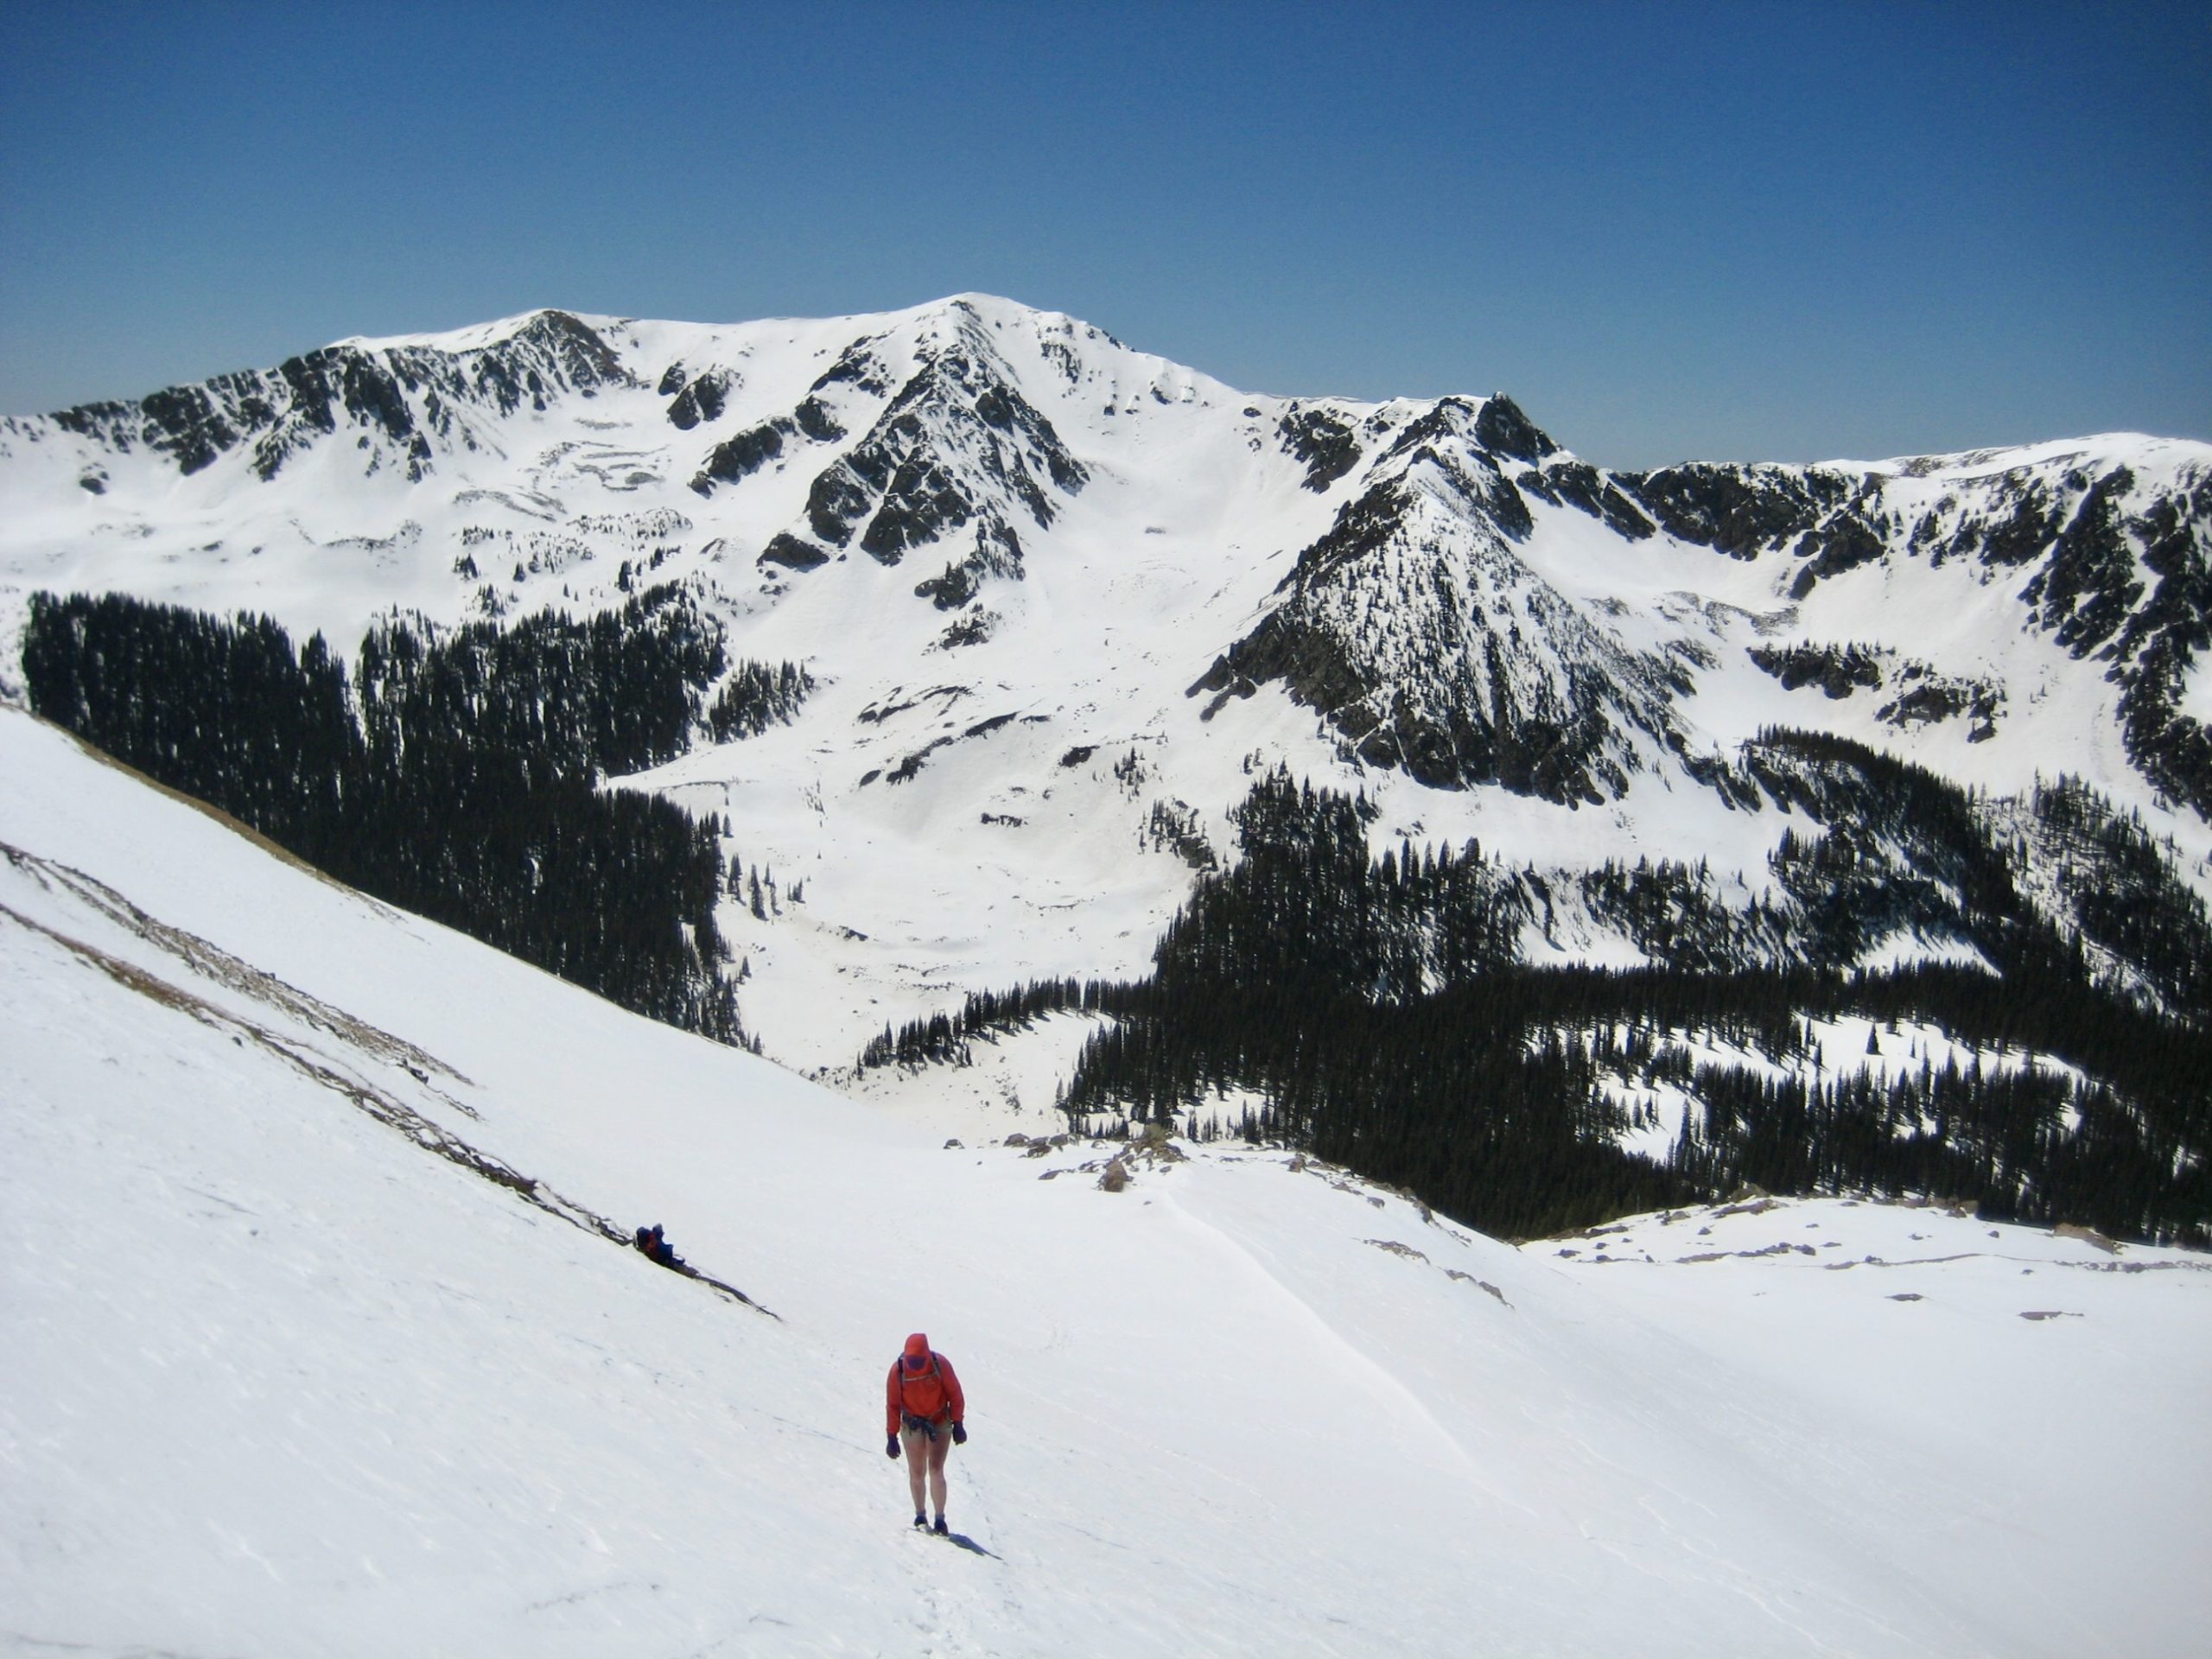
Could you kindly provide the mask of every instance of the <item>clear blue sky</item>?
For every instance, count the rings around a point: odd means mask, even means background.
[[[0,412],[27,413],[275,361],[338,336],[449,327],[539,306],[707,321],[890,308],[971,288],[1070,312],[1249,391],[1370,396],[1508,390],[1560,441],[1601,463],[1896,454],[2123,428],[2212,438],[2212,5],[585,5],[105,4],[15,0],[0,10]]]

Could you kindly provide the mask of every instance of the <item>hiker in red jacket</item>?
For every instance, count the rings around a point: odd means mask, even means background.
[[[945,1465],[950,1445],[965,1443],[964,1395],[950,1363],[931,1350],[925,1333],[909,1335],[901,1355],[892,1365],[887,1381],[887,1455],[896,1459],[905,1449],[917,1529],[929,1525],[924,1511],[924,1449],[935,1512],[934,1532],[947,1535]]]

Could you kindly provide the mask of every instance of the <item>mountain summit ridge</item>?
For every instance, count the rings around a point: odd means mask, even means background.
[[[1382,401],[1246,394],[1065,315],[972,293],[875,315],[698,325],[544,309],[445,334],[344,340],[270,369],[0,424],[0,671],[10,680],[30,593],[113,590],[218,612],[260,611],[347,654],[372,624],[399,614],[437,626],[620,609],[641,585],[678,585],[716,630],[733,684],[745,664],[788,664],[813,687],[788,724],[746,724],[634,781],[728,820],[747,858],[805,882],[806,902],[730,919],[771,1052],[817,1066],[843,1062],[884,1020],[1033,976],[1135,973],[1193,877],[1236,843],[1231,814],[1260,769],[1277,766],[1371,798],[1377,846],[1478,841],[1497,857],[1558,872],[1640,858],[1713,862],[1765,893],[1787,816],[1762,807],[1741,747],[1772,728],[1832,734],[2005,799],[2063,772],[2084,778],[2172,842],[2183,880],[2210,892],[2212,445],[2122,435],[1868,463],[1708,463],[1622,471],[1583,461],[1504,395]],[[1649,942],[1602,918],[1554,910],[1526,948],[1604,962],[1647,960]],[[1943,956],[1957,942],[1904,937],[1881,948]]]

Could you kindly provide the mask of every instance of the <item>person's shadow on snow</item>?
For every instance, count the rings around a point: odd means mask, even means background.
[[[949,1541],[967,1551],[992,1559],[999,1559],[992,1552],[982,1546],[968,1535],[957,1532],[950,1532],[946,1535]]]

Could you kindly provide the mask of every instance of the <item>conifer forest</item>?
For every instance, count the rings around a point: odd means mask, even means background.
[[[1372,849],[1370,801],[1272,771],[1232,813],[1240,849],[1224,868],[1192,857],[1196,884],[1139,981],[1051,981],[970,995],[960,1011],[885,1029],[860,1058],[864,1066],[954,1065],[1044,1014],[1079,1009],[1096,1020],[1058,1104],[1078,1130],[1142,1120],[1295,1147],[1403,1189],[1473,1227],[1522,1238],[1740,1190],[1937,1195],[2024,1222],[2076,1221],[2125,1238],[2212,1242],[2212,921],[2140,823],[2069,778],[1999,804],[1839,736],[1767,730],[1712,783],[1745,809],[1789,809],[1764,893],[1726,885],[1702,866],[1649,860],[1553,872],[1490,857],[1478,842]],[[581,622],[557,612],[445,630],[391,616],[369,632],[349,665],[319,634],[300,646],[267,617],[217,618],[119,596],[34,596],[22,658],[34,709],[159,781],[215,805],[337,879],[467,932],[651,1017],[729,1043],[747,1043],[715,905],[746,896],[716,822],[605,781],[791,719],[813,688],[798,666],[728,661],[718,626],[673,585]],[[1636,969],[1532,965],[1523,948],[1580,915],[1630,937],[1647,960]],[[1900,931],[1956,947],[1959,960],[1857,967],[1872,943]],[[1864,1021],[1866,1052],[1844,1065],[1815,1027]],[[2063,905],[2036,887],[2058,870]]]
[[[718,629],[670,586],[581,623],[550,610],[505,628],[483,621],[446,632],[394,618],[367,634],[351,672],[319,634],[300,646],[265,616],[225,620],[122,596],[33,596],[22,654],[32,709],[163,784],[220,808],[305,861],[371,894],[451,926],[650,1017],[734,1044],[746,1040],[714,909],[724,886],[718,827],[645,792],[601,787],[602,779],[674,759],[702,728],[733,736],[787,716],[805,693],[798,670],[741,663],[711,706],[702,692],[728,670]]]
[[[1482,1230],[1525,1238],[1757,1186],[1773,1192],[1942,1195],[2005,1219],[2079,1222],[2121,1236],[2204,1242],[2212,1236],[2212,1039],[2204,1025],[2207,921],[2135,827],[2072,782],[2047,785],[2031,804],[2037,834],[2067,837],[2097,895],[2067,937],[2037,915],[1966,796],[1929,774],[1835,739],[1770,732],[1746,758],[1745,785],[1815,806],[1829,827],[1809,844],[1786,836],[1774,860],[1787,903],[1730,907],[1706,872],[1669,865],[1604,866],[1584,875],[1576,902],[1633,919],[1656,965],[1626,970],[1526,965],[1515,940],[1570,898],[1543,875],[1488,861],[1478,846],[1369,853],[1364,798],[1311,788],[1280,771],[1259,783],[1237,814],[1243,855],[1227,873],[1204,876],[1141,982],[1038,984],[969,1000],[963,1013],[884,1032],[862,1064],[961,1064],[976,1043],[1057,1009],[1102,1015],[1062,1103],[1078,1124],[1124,1116],[1289,1144],[1394,1185]],[[2002,971],[1926,963],[1871,972],[1845,967],[1859,942],[1901,918],[1977,945]],[[1874,1021],[1870,1046],[1900,1064],[1823,1065],[1808,1021]],[[1621,1146],[1667,1096],[1691,1103],[1669,1151],[1653,1156]],[[2129,951],[2165,995],[2131,994],[2094,964]],[[1881,857],[1877,831],[1910,827],[1918,842],[1912,869]]]

